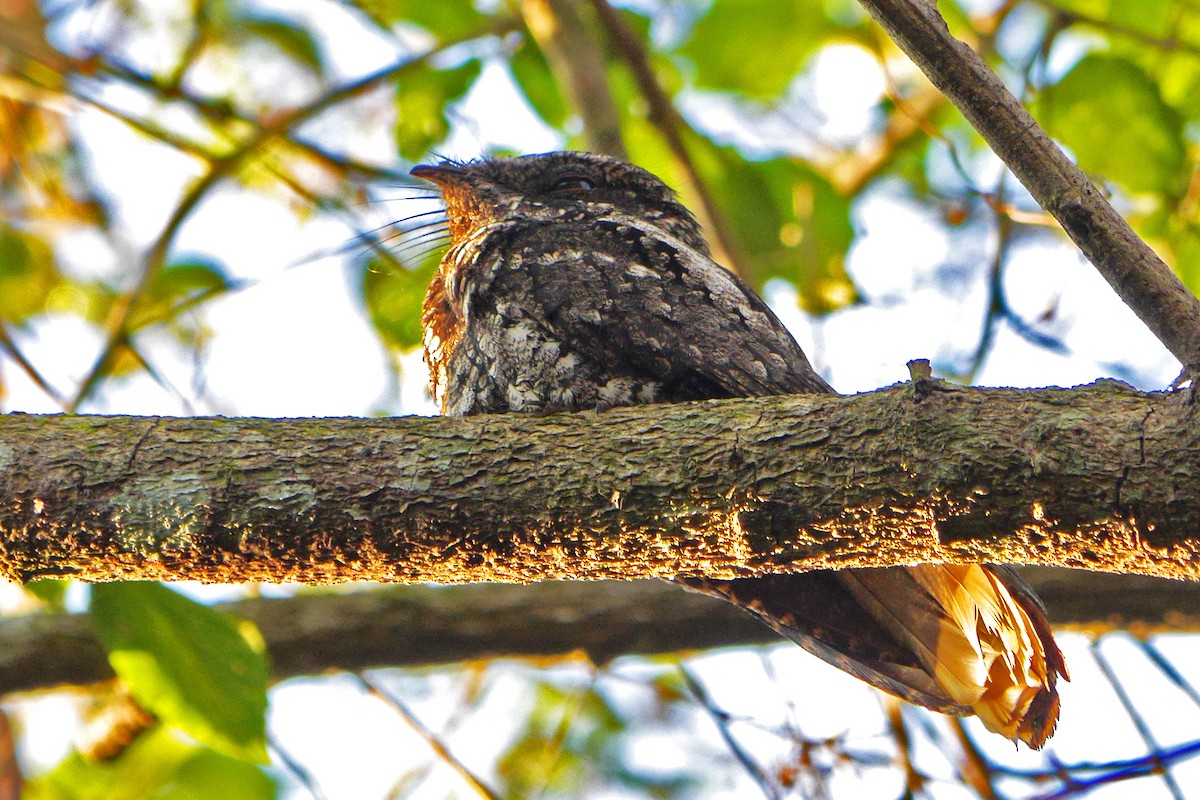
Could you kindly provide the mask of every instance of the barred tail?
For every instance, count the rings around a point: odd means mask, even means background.
[[[924,566],[806,573],[724,581],[685,579],[680,582],[693,589],[728,599],[754,613],[777,631],[832,664],[892,694],[944,713],[977,716],[989,730],[1039,749],[1054,731],[1060,709],[1055,682],[1068,673],[1039,602],[1021,578],[1011,568],[979,565],[928,565]]]

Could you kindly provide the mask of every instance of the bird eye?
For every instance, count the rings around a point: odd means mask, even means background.
[[[561,179],[555,183],[551,190],[554,192],[576,190],[590,190],[594,188],[595,184],[591,179],[581,176],[572,176]]]

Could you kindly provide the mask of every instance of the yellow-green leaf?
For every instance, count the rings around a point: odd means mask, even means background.
[[[140,736],[114,760],[101,762],[90,761],[74,752],[50,772],[26,783],[21,794],[23,800],[205,800],[212,798],[223,800],[271,800],[277,796],[277,788],[271,778],[256,766],[183,741],[163,726],[156,726]]]
[[[47,300],[60,278],[51,248],[40,239],[0,223],[0,320],[19,322],[43,310]]]
[[[1163,101],[1157,85],[1140,66],[1127,59],[1094,53],[1080,61],[1058,84],[1048,87],[1039,98],[1037,109],[1046,129],[1074,153],[1081,168],[1117,182],[1132,192],[1153,192],[1174,196],[1182,192],[1186,184],[1186,152],[1183,123],[1177,112]]]
[[[691,37],[679,51],[694,63],[697,84],[702,87],[741,92],[753,97],[776,97],[783,91],[803,65],[808,56],[824,43],[833,26],[826,13],[824,0],[715,0],[707,14],[697,23]]]
[[[267,682],[269,673],[264,644],[253,625],[193,601],[155,582],[100,583],[92,587],[91,616],[100,638],[108,652],[111,665],[138,703],[167,723],[201,742],[233,757],[266,762],[265,719]]]
[[[444,69],[424,67],[415,70],[398,83],[395,97],[397,114],[395,138],[400,156],[411,161],[418,160],[445,138],[449,131],[448,106],[465,94],[480,72],[480,61],[473,59],[457,67]]]

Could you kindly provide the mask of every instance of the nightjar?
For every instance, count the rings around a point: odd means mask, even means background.
[[[612,158],[584,153],[558,153],[419,166],[411,174],[437,184],[444,200],[451,243],[425,297],[422,322],[434,397],[445,414],[570,411],[638,404],[834,390],[816,373],[785,327],[755,292],[712,259],[698,223],[664,183],[645,170]],[[822,571],[730,580],[680,579],[685,586],[732,601],[816,655],[875,686],[914,703],[949,714],[978,716],[988,729],[1039,749],[1055,729],[1059,705],[1055,683],[1067,671],[1038,599],[1010,568],[979,565],[928,566]]]

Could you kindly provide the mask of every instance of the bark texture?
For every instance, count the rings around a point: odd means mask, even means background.
[[[1193,376],[1200,372],[1200,302],[1106,200],[1105,196],[1061,150],[971,48],[951,35],[934,2],[927,0],[860,0],[861,4],[939,90],[945,94],[1042,206],[1049,212],[1124,301]]]
[[[253,598],[219,605],[221,609],[253,621],[263,634],[276,678],[379,667],[421,666],[504,657],[551,658],[583,652],[596,664],[624,654],[652,654],[784,641],[773,630],[733,605],[659,581],[553,582],[522,586],[498,584],[446,587],[388,587],[365,591],[302,594],[288,598]],[[1055,628],[1120,629],[1138,632],[1200,630],[1200,583],[1049,568],[1029,568],[1022,572],[1045,602]],[[0,694],[58,686],[86,684],[113,678],[105,652],[86,615],[30,614],[0,619]]]
[[[1183,578],[1200,578],[1200,429],[1191,392],[1144,394],[1110,380],[1075,389],[1011,390],[960,388],[924,379],[855,397],[805,395],[613,409],[602,413],[382,419],[192,419],[8,415],[0,420],[0,575],[19,580],[62,575],[88,580],[149,579],[328,582],[359,580],[439,583],[705,575],[718,578],[779,571],[946,561],[1008,561]]]

